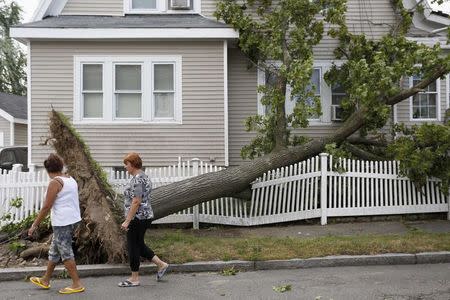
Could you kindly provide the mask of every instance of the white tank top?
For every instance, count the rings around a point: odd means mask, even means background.
[[[64,226],[76,223],[81,220],[80,211],[78,191],[78,186],[76,181],[71,177],[66,177],[59,176],[55,177],[61,179],[64,183],[62,188],[57,195],[54,203],[51,210],[51,222],[52,226]]]

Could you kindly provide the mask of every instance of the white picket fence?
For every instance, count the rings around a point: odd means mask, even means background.
[[[327,224],[327,217],[382,215],[420,213],[447,212],[450,221],[450,196],[440,193],[437,180],[429,180],[424,188],[420,192],[409,179],[399,176],[399,162],[393,161],[363,161],[339,158],[335,167],[339,167],[343,172],[334,171],[332,157],[324,153],[320,155],[294,165],[270,171],[254,182],[250,210],[248,216],[248,225],[252,225],[291,221],[321,217],[321,224]]]
[[[408,178],[398,176],[398,162],[391,161],[373,162],[343,159],[339,159],[339,165],[345,172],[333,171],[333,158],[325,154],[304,161],[287,167],[269,171],[252,183],[252,197],[250,201],[232,198],[222,198],[208,201],[155,221],[155,223],[188,223],[193,222],[194,228],[198,228],[200,222],[233,225],[248,226],[315,218],[321,218],[321,223],[326,225],[328,217],[443,212],[447,212],[450,220],[449,196],[441,193],[435,180],[429,180],[426,186],[419,192]],[[45,190],[48,183],[48,178],[45,172],[14,172],[0,174],[0,216],[8,212],[12,213],[14,221],[19,221],[40,209],[42,204]],[[223,168],[201,162],[197,158],[183,163],[180,158],[178,164],[162,168],[150,168],[145,170],[153,182],[154,188],[202,174],[221,170]],[[115,190],[120,193],[130,178],[125,172],[109,172],[109,179]],[[25,201],[19,209],[9,207],[10,199],[20,196]]]

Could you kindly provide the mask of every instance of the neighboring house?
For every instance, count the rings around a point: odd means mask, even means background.
[[[31,130],[28,135],[29,161],[40,166],[51,149],[40,144],[48,135],[48,111],[53,107],[69,116],[91,149],[93,157],[105,167],[120,167],[123,156],[130,151],[141,152],[146,166],[159,166],[173,163],[179,155],[185,158],[197,157],[205,161],[213,161],[219,165],[236,165],[241,163],[240,150],[255,135],[244,130],[244,121],[247,116],[264,113],[264,107],[258,103],[257,85],[267,82],[266,74],[248,68],[247,60],[236,46],[238,35],[232,28],[214,19],[215,0],[43,0],[37,10],[33,22],[13,27],[10,35],[28,45],[29,69],[28,74]],[[338,43],[327,35],[315,49],[316,59],[313,81],[322,100],[323,116],[311,121],[311,128],[296,131],[312,137],[319,137],[333,132],[340,123],[339,103],[343,95],[339,88],[331,89],[322,78],[333,60],[333,50]],[[376,39],[388,32],[398,17],[392,8],[390,0],[363,1],[349,0],[347,21],[350,29]],[[395,108],[393,118],[397,121],[440,121],[448,103],[448,79],[439,82],[416,101],[406,101]],[[443,41],[444,32],[431,32],[445,26],[445,18],[434,19],[429,16],[414,22],[423,25],[417,29],[415,38],[428,43]],[[287,110],[291,109],[293,103],[287,103]]]
[[[19,145],[27,145],[27,97],[8,94],[0,92],[0,147]]]

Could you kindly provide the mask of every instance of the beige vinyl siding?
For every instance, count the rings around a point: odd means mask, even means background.
[[[229,165],[240,165],[243,161],[240,155],[240,151],[243,146],[248,145],[251,140],[255,135],[253,132],[246,132],[244,124],[246,118],[257,114],[257,73],[255,69],[248,69],[248,61],[239,50],[235,48],[228,49],[228,80],[229,90],[228,94],[229,102],[228,106],[229,124]]]
[[[410,126],[414,124],[421,124],[426,122],[431,123],[442,123],[444,119],[447,106],[446,100],[447,101],[446,95],[447,91],[446,86],[446,79],[439,80],[440,88],[439,86],[440,96],[440,121],[411,121],[411,97],[397,104],[397,123],[403,123]],[[407,88],[409,80],[407,80],[403,87]]]
[[[50,151],[48,147],[38,145],[48,136],[48,116],[51,106],[67,115],[72,119],[74,102],[73,95],[74,80],[73,75],[74,55],[92,56],[175,55],[182,55],[182,125],[130,124],[77,125],[76,128],[89,146],[93,157],[104,166],[121,166],[123,157],[127,152],[134,151],[141,153],[146,166],[163,166],[177,162],[177,157],[182,156],[184,160],[196,157],[207,162],[213,157],[218,165],[224,165],[224,95],[223,42],[218,41],[204,42],[135,42],[126,41],[122,42],[33,42],[31,47],[32,83],[32,162],[41,165],[43,160]]]
[[[62,15],[104,15],[119,16],[123,15],[123,0],[68,0],[61,14]]]
[[[27,145],[27,125],[25,124],[21,124],[15,123],[14,126],[14,133],[15,137],[14,144],[17,145]]]
[[[0,117],[0,132],[3,132],[3,145],[5,146],[9,146],[10,144],[10,122],[2,117]]]

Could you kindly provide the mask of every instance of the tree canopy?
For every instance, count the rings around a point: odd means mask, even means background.
[[[26,75],[25,71],[26,61],[26,57],[22,50],[10,36],[9,31],[11,26],[19,23],[20,21],[21,8],[13,1],[9,1],[1,0],[0,3],[0,92],[18,95],[25,95],[27,90],[26,85]]]
[[[378,39],[371,39],[362,33],[354,33],[347,27],[345,14],[347,6],[345,0],[282,0],[277,2],[269,0],[252,0],[244,1],[220,0],[217,7],[216,17],[233,26],[240,34],[239,47],[248,58],[252,65],[260,69],[273,78],[269,83],[258,87],[258,92],[262,94],[261,102],[266,108],[266,113],[262,115],[250,116],[246,121],[247,130],[257,132],[256,136],[240,153],[245,158],[253,158],[288,147],[308,142],[309,138],[293,133],[293,129],[300,127],[305,128],[309,125],[308,119],[312,116],[321,114],[320,98],[314,95],[315,87],[310,85],[314,61],[314,47],[320,43],[325,34],[340,41],[334,52],[335,58],[331,69],[324,74],[324,78],[329,86],[338,86],[346,93],[341,103],[344,121],[355,117],[355,113],[363,111],[363,124],[359,130],[361,136],[366,136],[370,131],[382,128],[390,118],[392,105],[421,91],[432,82],[450,71],[450,55],[442,50],[439,44],[430,47],[407,38],[407,34],[412,24],[412,14],[423,11],[421,4],[410,10],[405,9],[401,0],[392,1],[392,6],[398,17],[398,22],[390,25],[390,31]],[[429,176],[439,176],[448,187],[448,163],[441,166],[440,171],[434,169],[426,174]],[[404,81],[408,76],[420,76],[421,82],[412,88],[405,86]],[[285,102],[295,99],[295,106],[292,112],[285,112]],[[408,156],[397,151],[389,152],[402,162],[402,158]],[[448,162],[448,151],[442,151]],[[415,164],[408,164],[408,168],[413,168]],[[437,131],[441,134],[446,129]],[[445,124],[436,126],[449,126]]]

